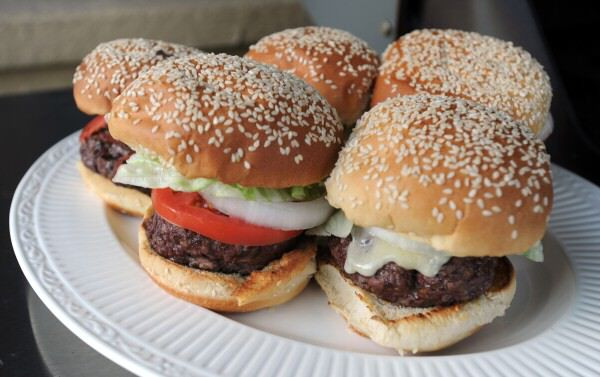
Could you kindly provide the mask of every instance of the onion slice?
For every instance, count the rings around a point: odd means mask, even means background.
[[[218,197],[205,192],[200,193],[208,203],[216,209],[228,215],[242,219],[249,223],[276,229],[289,230],[294,230],[307,229],[320,225],[326,221],[334,210],[323,197],[311,201],[303,202],[276,202],[248,201],[240,198],[222,197]]]
[[[401,249],[409,251],[422,253],[432,255],[448,255],[444,251],[435,249],[429,244],[420,241],[414,240],[392,231],[376,227],[370,227],[366,229],[368,233],[389,243]]]

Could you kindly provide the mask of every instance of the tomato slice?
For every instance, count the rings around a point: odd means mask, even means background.
[[[177,192],[165,187],[164,189],[152,189],[152,200],[155,211],[169,222],[207,237],[224,243],[237,245],[256,246],[275,244],[292,238],[300,234],[302,230],[289,231],[269,228],[248,223],[238,218],[228,216],[210,207],[199,193]]]
[[[102,128],[107,127],[107,123],[106,123],[103,115],[99,115],[90,120],[83,129],[80,135],[80,142],[84,142],[86,140],[94,133]]]

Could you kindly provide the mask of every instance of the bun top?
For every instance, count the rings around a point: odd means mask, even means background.
[[[278,32],[262,38],[259,42],[251,47],[246,56],[257,61],[272,65],[296,75],[304,80],[318,90],[337,111],[343,123],[347,125],[353,124],[361,114],[367,105],[373,82],[377,74],[379,59],[377,53],[368,47],[366,42],[345,31],[324,27],[302,27]]]
[[[541,131],[549,111],[552,94],[549,78],[541,65],[527,52],[509,42],[471,32],[452,30],[425,29],[412,32],[401,37],[387,48],[383,55],[383,59],[371,102],[372,106],[392,96],[419,93],[439,94],[473,100],[506,112],[515,118],[524,121],[536,134]]]
[[[144,72],[115,100],[108,120],[110,135],[136,149],[145,148],[155,153],[174,166],[180,173],[189,178],[215,178],[224,183],[255,187],[282,188],[319,182],[330,173],[342,144],[343,128],[333,108],[312,88],[295,76],[258,63],[235,56],[207,54],[198,54],[168,61]]]
[[[430,244],[435,248],[457,256],[500,256],[524,252],[543,236],[553,201],[552,182],[548,156],[543,145],[522,122],[514,121],[509,115],[474,102],[456,98],[420,94],[395,97],[378,105],[361,117],[349,141],[343,149],[330,178],[326,182],[328,200],[333,207],[341,208],[352,223],[366,227],[373,226],[391,230]]]
[[[76,104],[81,111],[90,114],[105,114],[110,111],[112,100],[120,94],[126,86],[142,72],[168,58],[183,56],[200,52],[197,49],[177,44],[154,40],[142,39],[119,39],[100,44],[86,56],[76,69],[73,79],[73,92]]]

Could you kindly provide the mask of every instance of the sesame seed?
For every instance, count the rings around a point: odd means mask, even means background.
[[[552,92],[549,78],[543,68],[528,52],[508,42],[475,33],[455,30],[421,29],[404,35],[385,50],[376,86],[386,89],[389,98],[400,94],[401,86],[408,84],[418,93],[433,93],[470,99],[504,111],[523,122],[536,132],[540,130],[548,114]]]
[[[281,69],[297,75],[311,85],[315,86],[336,108],[346,123],[355,121],[348,118],[345,108],[335,96],[329,94],[329,90],[335,92],[341,87],[346,88],[346,94],[357,98],[357,102],[361,102],[368,95],[373,82],[377,74],[379,59],[377,53],[368,47],[367,43],[345,31],[326,27],[310,26],[286,30],[266,36],[250,47],[249,51],[246,56],[252,59],[274,65]],[[282,57],[275,60],[271,59],[272,55]],[[337,67],[333,70],[329,68],[332,64]],[[323,65],[329,61],[331,65]],[[318,89],[323,87],[328,89]]]
[[[537,193],[539,197],[539,207],[531,210],[543,211],[542,202],[551,185],[549,166],[549,159],[544,146],[522,123],[513,119],[506,113],[463,99],[422,94],[408,96],[397,96],[377,105],[361,117],[342,152],[326,184],[328,192],[334,187],[340,192],[351,186],[365,186],[364,194],[377,198],[378,202],[391,204],[385,209],[424,207],[439,224],[449,215],[443,211],[445,206],[454,213],[453,219],[461,220],[467,215],[482,216],[478,221],[496,221],[492,215],[506,213],[508,221],[516,223],[516,213],[507,213],[514,205],[521,206]],[[420,190],[418,196],[412,195],[399,199],[399,193],[416,186]],[[334,206],[344,208],[346,203],[333,201]],[[524,166],[529,167],[521,175],[517,172]],[[427,203],[418,200],[427,194]]]
[[[234,164],[240,163],[246,170],[269,168],[267,160],[260,165],[249,161],[256,161],[248,156],[262,148],[279,152],[277,158],[301,166],[306,164],[303,154],[297,153],[302,142],[310,139],[310,144],[302,146],[303,153],[337,153],[342,142],[343,127],[335,111],[315,89],[291,74],[236,56],[197,53],[173,58],[140,72],[115,103],[111,113],[125,115],[133,107],[145,107],[152,119],[161,124],[147,125],[154,134],[163,129],[164,148],[177,164],[182,160],[191,165],[202,150],[216,149]],[[331,159],[327,156],[322,163],[330,164]],[[146,126],[146,121],[137,126]]]
[[[84,82],[80,92],[91,100],[101,97],[111,101],[116,97],[142,72],[164,60],[199,53],[197,49],[181,45],[154,40],[142,39],[119,39],[99,44],[95,49],[85,56],[82,62],[76,69],[73,79],[74,86]],[[132,101],[128,104],[132,112],[140,111],[139,105]]]

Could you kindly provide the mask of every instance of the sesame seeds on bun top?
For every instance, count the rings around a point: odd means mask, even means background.
[[[543,236],[553,200],[552,182],[548,156],[543,145],[522,122],[515,121],[507,114],[474,102],[457,98],[421,94],[392,98],[378,105],[361,117],[349,141],[343,149],[330,178],[326,182],[327,196],[331,205],[341,209],[355,225],[385,228],[420,240],[456,256],[499,256],[525,252]]]
[[[126,86],[142,72],[164,60],[173,57],[178,57],[200,52],[197,49],[181,45],[156,40],[140,39],[119,39],[100,44],[86,56],[76,69],[73,79],[73,92],[76,103],[80,110],[89,114],[105,114],[110,111],[112,100],[120,94]]]
[[[373,82],[377,74],[379,59],[377,53],[368,47],[366,42],[345,31],[326,27],[317,27],[311,26],[285,30],[267,36],[251,47],[246,57],[265,63],[270,64],[294,74],[301,78],[314,87],[324,96],[337,111],[343,123],[347,125],[353,124],[366,107]]]
[[[342,144],[343,127],[333,108],[311,87],[293,75],[247,59],[223,54],[198,54],[167,61],[144,72],[115,100],[108,121],[110,133],[134,149],[145,148],[157,154],[188,178],[215,178],[224,183],[255,187],[282,188],[319,182],[330,173]]]
[[[386,49],[371,102],[373,106],[387,98],[398,95],[420,93],[439,94],[473,100],[506,112],[515,118],[524,121],[536,134],[540,132],[548,115],[552,94],[549,78],[541,65],[527,52],[509,42],[471,32],[452,30],[424,29],[414,31],[401,37]]]

